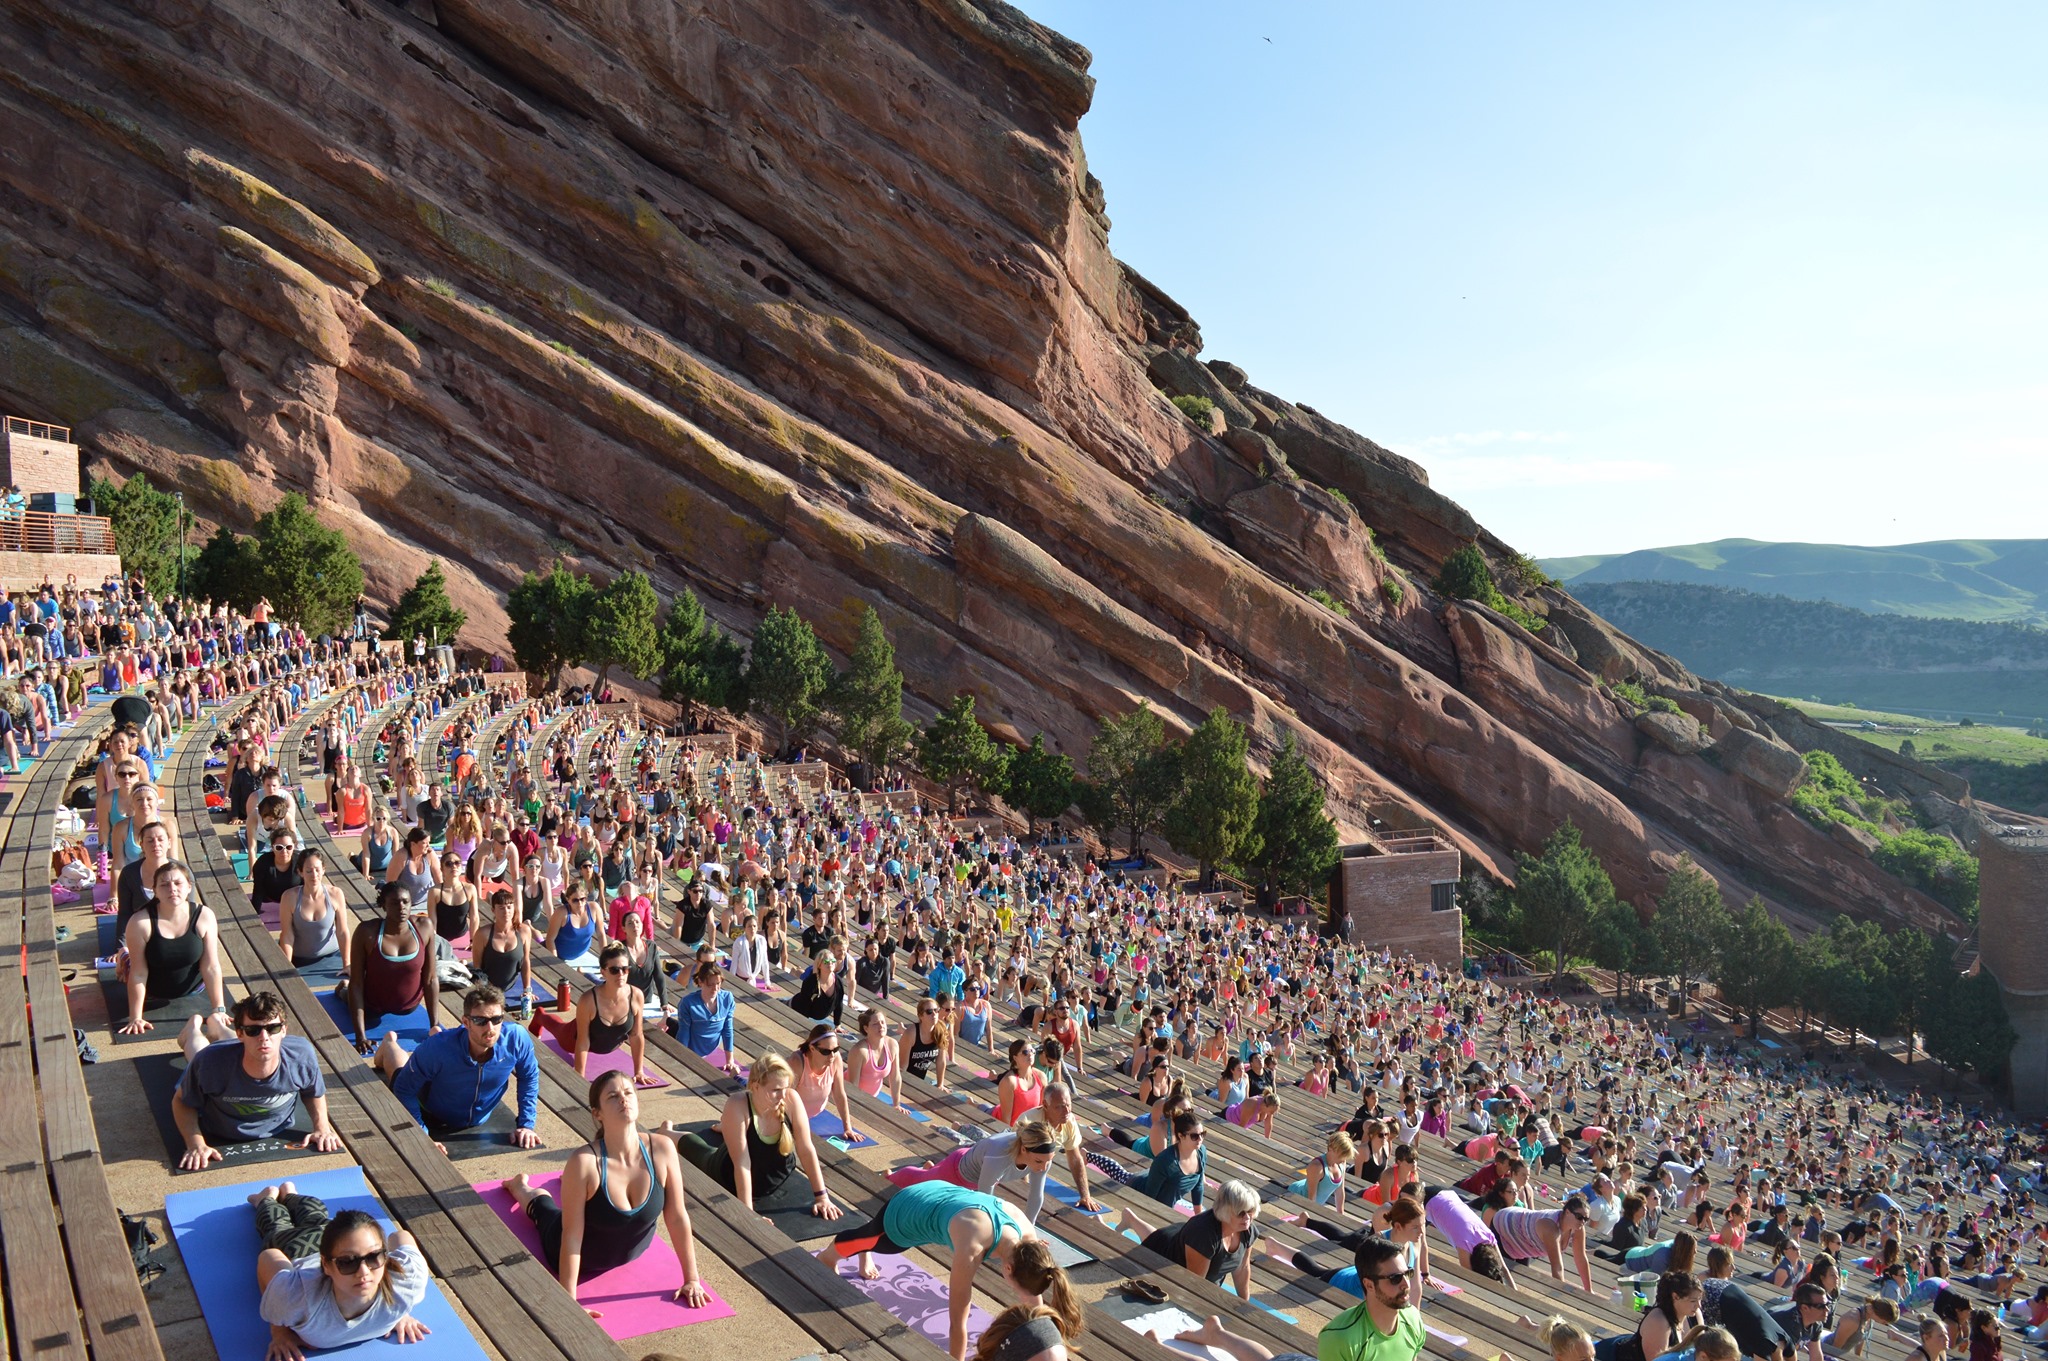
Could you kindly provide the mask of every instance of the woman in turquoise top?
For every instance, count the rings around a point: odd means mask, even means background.
[[[1018,1246],[1035,1235],[1017,1208],[995,1196],[943,1181],[928,1181],[901,1188],[888,1201],[880,1215],[864,1224],[841,1232],[818,1256],[836,1271],[838,1261],[858,1253],[860,1274],[865,1280],[879,1277],[875,1254],[899,1255],[918,1247],[947,1246],[953,1251],[949,1290],[949,1352],[958,1361],[966,1357],[965,1324],[977,1268],[990,1257],[1007,1266]]]

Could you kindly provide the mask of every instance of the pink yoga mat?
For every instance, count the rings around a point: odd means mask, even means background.
[[[688,1309],[672,1298],[684,1280],[673,1249],[666,1240],[658,1237],[638,1259],[601,1276],[580,1280],[578,1294],[582,1307],[600,1312],[599,1327],[614,1340],[623,1340],[658,1331],[734,1316],[735,1310],[707,1286],[708,1303],[703,1309]],[[475,1185],[475,1190],[544,1267],[545,1261],[538,1233],[499,1180]],[[559,1196],[560,1172],[534,1179],[534,1188]]]
[[[587,1055],[586,1062],[587,1077],[593,1080],[605,1072],[617,1071],[632,1076],[632,1058],[629,1046],[622,1044],[619,1048],[604,1054],[593,1052]],[[541,1041],[574,1068],[573,1052],[565,1048],[552,1033],[545,1033]],[[655,1087],[670,1085],[650,1068],[650,1076],[656,1078]]]
[[[856,1257],[840,1261],[837,1272],[908,1327],[924,1335],[942,1349],[948,1346],[949,1308],[949,1283],[929,1272],[908,1256],[876,1256],[875,1261],[882,1274],[872,1282],[859,1277]],[[993,1320],[979,1305],[970,1304],[965,1324],[966,1340],[970,1347]]]

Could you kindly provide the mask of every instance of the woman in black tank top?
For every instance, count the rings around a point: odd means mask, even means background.
[[[470,941],[472,965],[483,977],[510,997],[515,994],[514,980],[520,985],[516,995],[530,1000],[533,995],[531,977],[532,928],[515,910],[513,893],[500,888],[491,895],[491,920]]]
[[[655,1241],[657,1224],[666,1223],[684,1282],[673,1299],[688,1308],[703,1308],[708,1298],[699,1277],[690,1225],[685,1212],[680,1159],[668,1139],[652,1139],[638,1129],[638,1092],[624,1074],[610,1071],[591,1083],[590,1106],[601,1127],[597,1139],[571,1155],[561,1177],[559,1202],[550,1193],[533,1191],[524,1172],[505,1182],[505,1188],[539,1232],[545,1257],[563,1287],[575,1298],[582,1280],[603,1274],[638,1259]],[[581,1250],[567,1258],[561,1251],[565,1238],[577,1241]]]
[[[612,943],[600,953],[601,983],[583,996],[578,1003],[573,1061],[579,1075],[587,1076],[588,1054],[609,1054],[624,1045],[630,1047],[633,1080],[640,1085],[654,1085],[655,1079],[645,1069],[644,1000],[642,993],[629,984],[631,963],[625,947]]]
[[[120,1029],[123,1034],[143,1034],[155,1028],[143,1015],[145,1008],[190,996],[204,988],[215,1015],[225,1015],[225,1000],[213,917],[210,910],[197,902],[187,867],[172,859],[159,866],[154,885],[157,898],[129,920],[127,942],[130,957],[127,984],[129,1017]]]

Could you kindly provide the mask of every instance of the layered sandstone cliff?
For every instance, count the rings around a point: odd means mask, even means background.
[[[111,467],[177,482],[204,515],[241,528],[291,488],[352,535],[387,600],[430,558],[442,560],[483,644],[503,639],[503,589],[556,553],[596,572],[639,567],[668,589],[686,582],[742,630],[772,601],[797,606],[843,649],[863,601],[880,609],[919,701],[971,688],[985,717],[1082,755],[1097,717],[1147,699],[1183,727],[1217,704],[1253,725],[1260,753],[1293,731],[1323,772],[1349,829],[1378,812],[1433,821],[1496,872],[1567,818],[1581,825],[1629,895],[1646,902],[1679,851],[1794,908],[1940,920],[1942,909],[1792,816],[1782,801],[1790,754],[1753,715],[1550,591],[1523,601],[1552,619],[1539,638],[1476,604],[1436,601],[1423,584],[1460,543],[1507,553],[1411,463],[1200,356],[1194,319],[1110,255],[1102,187],[1089,175],[1076,129],[1092,93],[1085,51],[994,0],[408,0],[17,0],[0,19],[0,399],[77,431]],[[1697,724],[1636,724],[1596,683],[1637,676],[1677,697]],[[1202,431],[1167,398],[1209,395],[1221,414]],[[1345,601],[1348,618],[1307,598],[1313,589]]]

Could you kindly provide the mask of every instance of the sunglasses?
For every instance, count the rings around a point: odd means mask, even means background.
[[[381,1248],[362,1254],[338,1255],[330,1259],[337,1270],[346,1275],[352,1275],[362,1269],[377,1270],[382,1266],[387,1255],[387,1250]]]
[[[493,1015],[471,1015],[464,1018],[466,1023],[473,1027],[481,1029],[502,1026],[506,1019],[506,1014],[501,1012]]]
[[[238,1027],[240,1035],[251,1038],[282,1035],[286,1025],[281,1021],[266,1023],[254,1023],[244,1024]]]
[[[829,1056],[838,1055],[841,1051],[841,1047],[835,1044],[831,1046],[818,1046],[813,1052]]]
[[[616,976],[627,976],[630,972],[630,968],[626,966],[607,966],[604,971],[607,975]]]
[[[1391,1274],[1383,1274],[1360,1278],[1375,1282],[1392,1282],[1396,1281],[1405,1282],[1407,1278],[1407,1273],[1395,1273]]]
[[[1205,1131],[1197,1130],[1182,1136],[1198,1143],[1204,1141],[1205,1137]]]

